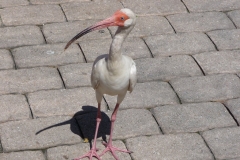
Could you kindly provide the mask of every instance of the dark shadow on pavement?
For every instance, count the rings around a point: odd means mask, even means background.
[[[94,138],[95,130],[96,126],[97,108],[92,106],[82,106],[82,111],[80,111],[74,114],[74,116],[70,119],[66,121],[56,124],[49,126],[38,131],[36,134],[37,135],[46,130],[51,129],[51,128],[70,124],[70,128],[73,133],[78,135],[83,139],[87,138],[89,141],[91,146],[91,140],[95,139]],[[101,137],[106,143],[106,135],[109,135],[110,133],[110,125],[111,127],[110,118],[103,112],[101,112],[102,116],[102,120],[100,124],[98,134],[98,138]]]

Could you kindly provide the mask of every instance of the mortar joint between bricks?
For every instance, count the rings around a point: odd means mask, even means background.
[[[17,67],[16,62],[11,49],[9,49],[10,54],[13,61],[13,67],[16,71],[17,69]]]
[[[63,9],[61,4],[59,4],[60,7],[62,11],[66,21],[67,23],[68,21],[67,17]]]
[[[108,30],[111,37],[113,40],[114,34],[113,32],[112,34],[112,32],[109,28],[108,26],[107,29]]]
[[[25,98],[29,108],[30,112],[31,118],[34,119],[33,112],[29,102],[28,98],[26,94],[24,94]]]
[[[169,20],[165,15],[164,17],[168,22],[169,24],[172,28],[175,34],[177,33],[175,29]]]
[[[164,133],[160,125],[157,120],[155,115],[154,114],[153,110],[151,109],[149,110],[153,117],[158,126],[159,131],[163,134],[164,134]]]
[[[0,153],[3,153],[3,147],[1,142],[1,138],[0,140]]]
[[[62,82],[64,89],[66,89],[66,85],[64,81],[63,77],[58,67],[57,70],[62,81]]]
[[[195,59],[193,55],[190,55],[195,62],[197,64],[201,71],[204,76],[206,76],[206,75],[203,69],[196,59]]]
[[[87,59],[84,53],[80,44],[78,42],[77,44],[79,48],[81,53],[82,53],[85,63],[89,63],[87,61]]]
[[[233,24],[236,30],[237,29],[238,29],[237,25],[235,24],[233,20],[227,13],[223,12],[230,20]]]
[[[217,52],[218,51],[220,50],[218,49],[217,46],[211,38],[207,33],[204,34],[207,36],[214,46]]]
[[[110,108],[108,103],[107,102],[106,98],[103,96],[103,99],[107,107],[107,111],[110,111]]]
[[[237,73],[236,76],[240,78],[240,74],[238,75]]]
[[[182,2],[186,9],[189,14],[190,12],[187,6],[184,2],[183,0],[179,0]]]
[[[167,82],[170,86],[176,95],[180,104],[182,104],[181,100],[179,96],[170,82]]]
[[[204,143],[207,147],[212,155],[214,160],[216,160],[216,158],[213,152],[204,138],[201,133],[198,133],[202,138],[204,142]]]
[[[239,125],[239,124],[237,120],[233,114],[227,106],[223,103],[222,103],[226,109],[233,119],[237,125],[238,127]]]
[[[1,16],[0,17],[0,22],[2,22],[0,26],[1,27],[3,27],[3,24]],[[0,7],[0,9],[1,9],[1,8]]]
[[[45,160],[48,160],[47,155],[47,149],[42,149],[41,152],[43,153]]]
[[[127,150],[129,151],[129,149],[126,144],[126,139],[122,139],[124,140],[119,140],[123,142]],[[131,160],[135,160],[134,159],[131,154],[129,154],[131,159]]]
[[[118,0],[124,8],[126,8],[121,0]]]
[[[44,39],[45,44],[47,44],[47,41],[43,31],[43,27],[44,23],[43,25],[37,25],[40,29],[41,32]]]
[[[142,39],[142,40],[148,49],[152,58],[154,58],[154,54],[152,52],[150,48],[146,42],[143,37],[139,38]]]

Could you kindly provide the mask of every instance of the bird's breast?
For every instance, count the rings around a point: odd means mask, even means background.
[[[130,62],[128,57],[123,56],[122,59],[116,62],[111,62],[104,60],[99,61],[98,64],[96,64],[95,70],[98,74],[98,79],[99,85],[97,89],[99,91],[104,94],[115,95],[117,95],[126,92],[129,86],[130,72],[131,67]]]
[[[129,74],[116,75],[108,73],[110,74],[108,76],[104,76],[101,78],[100,79],[100,84],[99,89],[103,90],[102,91],[102,93],[112,95],[116,95],[121,93],[126,92],[127,89],[129,85]]]

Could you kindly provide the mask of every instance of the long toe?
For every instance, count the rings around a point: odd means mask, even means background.
[[[111,151],[111,153],[116,160],[119,160],[116,154],[116,151],[120,152],[129,153],[133,153],[131,151],[120,149],[110,145],[107,145],[104,151],[99,155],[100,157],[104,155],[105,153],[109,151],[110,153]]]
[[[96,159],[101,160],[100,156],[97,154],[97,149],[91,149],[89,152],[82,156],[74,159],[75,160],[80,160],[87,157],[90,159],[88,160],[92,160],[93,157],[98,158]]]

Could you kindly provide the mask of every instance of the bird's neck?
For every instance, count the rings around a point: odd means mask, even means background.
[[[113,39],[110,47],[109,56],[109,60],[112,61],[117,61],[121,59],[122,57],[122,50],[121,52],[122,45],[124,41],[132,29],[132,27],[126,28],[118,27],[118,28]]]

